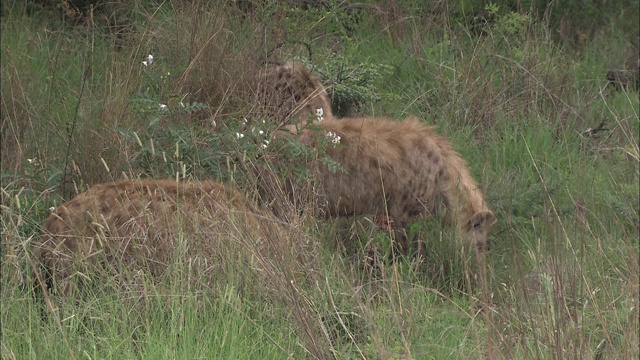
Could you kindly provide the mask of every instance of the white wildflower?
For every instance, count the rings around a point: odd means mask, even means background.
[[[236,133],[236,138],[239,139],[244,138],[244,134],[242,133]]]
[[[264,131],[260,130],[257,132],[261,135],[265,134],[264,133]]]
[[[29,164],[33,164],[36,160],[36,158],[32,158],[30,159],[28,158],[27,160]]]
[[[55,207],[51,207],[47,210],[49,210],[49,212],[51,212],[55,211],[56,208]]]
[[[153,60],[153,56],[150,54],[149,54],[146,59],[147,60],[142,61],[142,63],[145,67],[152,64]]]
[[[167,109],[167,105],[165,104],[159,104],[160,109]]]
[[[332,138],[331,140],[333,144],[340,144],[341,137],[335,133],[334,133],[330,131],[328,133],[327,131],[327,136]]]
[[[319,122],[324,120],[323,116],[324,110],[323,112],[323,108],[317,108],[316,111],[316,116]]]
[[[212,119],[211,124],[213,129],[214,128],[218,125],[217,124],[215,120],[216,119]]]
[[[268,147],[269,143],[269,141],[268,140],[264,140],[262,146],[263,149],[266,149]]]

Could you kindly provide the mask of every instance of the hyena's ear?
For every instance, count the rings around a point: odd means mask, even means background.
[[[475,213],[470,220],[469,223],[470,228],[477,232],[482,232],[487,230],[491,228],[496,222],[496,218],[494,214],[489,210],[482,210]]]

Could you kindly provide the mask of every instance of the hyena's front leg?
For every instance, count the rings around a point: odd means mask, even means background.
[[[388,216],[384,215],[378,215],[374,217],[374,222],[376,226],[379,230],[384,231],[390,234],[395,228],[395,221]]]
[[[374,218],[374,223],[378,229],[387,233],[394,240],[393,247],[393,257],[399,254],[407,255],[409,250],[409,243],[407,231],[408,220],[403,217],[394,217],[385,214],[383,215],[376,215]]]

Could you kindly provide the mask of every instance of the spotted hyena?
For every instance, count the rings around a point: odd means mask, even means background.
[[[299,62],[287,62],[269,68],[260,75],[258,94],[262,108],[261,114],[273,119],[282,124],[289,123],[301,124],[306,123],[309,119],[314,120],[319,117],[326,119],[333,118],[330,99],[326,90],[316,74]]]
[[[466,163],[445,138],[436,134],[433,128],[413,118],[398,122],[383,118],[343,118],[339,120],[329,119],[297,131],[292,125],[288,129],[298,141],[313,148],[322,148],[336,162],[342,165],[342,170],[332,171],[328,169],[326,162],[318,159],[310,161],[307,166],[314,178],[316,208],[325,216],[338,216],[372,214],[386,221],[386,226],[396,227],[400,248],[406,251],[408,245],[403,232],[411,219],[421,215],[429,215],[439,206],[456,227],[458,236],[465,246],[471,246],[481,252],[485,249],[488,232],[496,221],[494,214],[489,210],[481,190],[473,178]],[[288,185],[289,192],[296,192],[296,185]],[[286,184],[297,183],[290,179]]]
[[[189,262],[189,268],[201,270],[195,278],[203,278],[212,270],[222,268],[232,256],[229,251],[241,248],[250,253],[263,253],[268,247],[285,241],[286,236],[281,225],[261,211],[240,192],[224,184],[209,181],[195,182],[177,182],[173,180],[122,180],[93,186],[55,209],[45,222],[39,238],[32,249],[34,257],[42,266],[45,272],[36,271],[45,285],[66,294],[77,279],[91,278],[91,274],[118,274],[120,270],[141,271],[155,277],[161,276],[176,258]]]

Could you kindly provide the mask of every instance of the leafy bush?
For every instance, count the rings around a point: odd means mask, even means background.
[[[373,61],[358,62],[341,55],[326,55],[326,63],[318,64],[312,67],[323,77],[323,82],[326,86],[332,102],[332,110],[335,116],[340,117],[353,116],[364,113],[368,105],[381,99],[392,100],[396,97],[384,88],[383,81],[393,73],[393,66]],[[312,66],[307,59],[301,58],[300,61],[307,66]]]

